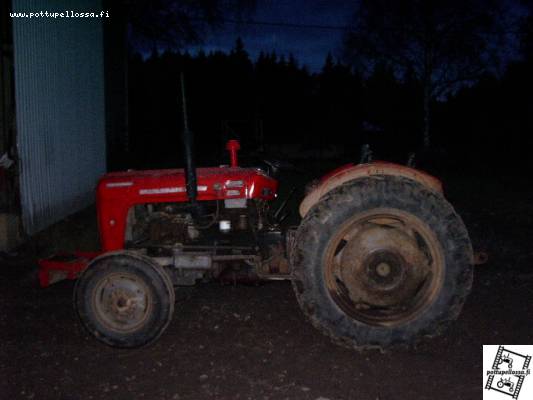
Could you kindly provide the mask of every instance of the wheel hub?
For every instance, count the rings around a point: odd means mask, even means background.
[[[112,274],[101,280],[96,287],[95,292],[94,301],[98,319],[107,327],[119,331],[130,331],[135,329],[145,321],[149,314],[151,307],[150,292],[146,284],[132,275],[126,274]]]
[[[438,285],[439,267],[434,261],[440,259],[432,234],[413,217],[398,210],[394,210],[394,214],[370,214],[346,225],[332,240],[326,255],[326,278],[329,290],[336,303],[354,318],[378,325],[400,323],[421,308],[425,297],[429,298],[435,291],[433,286]]]
[[[378,275],[382,277],[386,277],[390,274],[391,270],[391,268],[388,263],[382,262],[376,266],[376,271]]]
[[[406,274],[406,265],[401,255],[391,251],[385,250],[381,250],[375,252],[367,257],[363,262],[364,264],[363,269],[367,275],[363,278],[367,286],[375,289],[384,291],[393,289],[402,283]]]
[[[126,291],[121,289],[118,289],[111,292],[111,307],[114,312],[121,315],[130,314],[135,311],[137,304],[135,294],[130,291]]]

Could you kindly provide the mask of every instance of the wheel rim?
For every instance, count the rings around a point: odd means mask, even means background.
[[[364,323],[377,326],[396,326],[417,318],[432,304],[442,286],[444,274],[444,258],[442,249],[435,235],[426,224],[413,215],[400,210],[383,208],[369,211],[358,215],[344,223],[330,241],[325,254],[325,281],[331,298],[349,317]]]
[[[121,333],[134,331],[144,324],[148,318],[152,309],[152,292],[144,281],[135,275],[127,273],[115,273],[104,276],[96,285],[92,297],[95,314],[99,322],[109,329],[121,332]]]

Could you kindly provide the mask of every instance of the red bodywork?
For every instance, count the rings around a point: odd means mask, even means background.
[[[124,245],[128,211],[132,207],[139,204],[177,202],[188,202],[184,169],[164,170],[132,171],[108,173],[101,178],[97,187],[97,210],[102,251],[98,253],[76,253],[70,256],[62,255],[39,261],[40,270],[39,274],[41,286],[46,287],[57,278],[76,279],[92,259],[105,252],[123,249]],[[258,169],[250,168],[241,168],[237,166],[237,152],[240,144],[236,141],[229,141],[227,148],[230,153],[231,167],[225,166],[214,168],[200,168],[196,169],[197,177],[198,201],[237,199],[254,199],[271,200],[276,197],[278,182]]]
[[[136,205],[151,203],[188,202],[185,173],[183,169],[132,171],[108,173],[101,178],[97,187],[97,210],[102,251],[98,253],[76,253],[71,256],[57,256],[39,261],[41,286],[47,286],[56,278],[76,279],[81,271],[85,269],[91,260],[100,254],[123,249],[129,210]],[[240,148],[239,142],[231,139],[226,147],[230,154],[231,166],[224,166],[216,168],[196,168],[197,180],[197,201],[240,199],[252,199],[271,200],[276,197],[278,182],[257,168],[239,168],[237,152]],[[400,165],[383,162],[375,162],[368,164],[348,164],[334,170],[322,178],[318,187],[306,197],[300,206],[300,212],[302,216],[318,201],[324,193],[347,180],[369,175],[382,174],[402,175],[418,181],[438,191],[442,191],[441,183],[437,179],[422,172]]]
[[[50,258],[39,260],[39,280],[41,287],[46,287],[59,280],[66,279],[77,279],[79,273],[85,269],[90,261],[99,255],[101,253],[95,252],[80,252],[78,251],[73,254],[56,255]]]
[[[373,161],[373,162],[361,164],[346,164],[330,172],[322,177],[306,196],[300,205],[300,214],[302,219],[312,207],[315,204],[328,192],[348,181],[363,178],[369,176],[378,175],[401,176],[416,181],[425,186],[429,189],[442,194],[442,184],[440,180],[422,171],[410,167],[389,162],[379,161]]]
[[[428,185],[441,192],[442,192],[442,184],[440,180],[421,170],[412,168],[404,165],[386,161],[377,160],[366,164],[361,164],[347,163],[331,171],[320,178],[320,182],[323,183],[331,179],[352,171],[359,169],[368,171],[370,175],[374,174],[373,169],[387,169],[387,173],[390,174],[392,170],[401,175],[407,175],[411,177],[423,180],[423,183]]]
[[[174,170],[153,170],[110,173],[103,176],[98,183],[97,192],[97,208],[102,247],[104,252],[123,249],[128,210],[133,206],[138,204],[153,203],[184,202],[188,201],[184,169]],[[271,200],[275,198],[278,185],[277,181],[269,177],[258,169],[234,167],[221,167],[217,168],[197,168],[198,201],[237,199],[256,199]]]

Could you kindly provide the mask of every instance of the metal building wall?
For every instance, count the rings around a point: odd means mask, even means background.
[[[23,225],[27,234],[33,234],[90,204],[94,198],[94,188],[98,178],[106,170],[104,91],[103,34],[102,20],[87,18],[28,19],[13,18],[13,26],[18,157],[19,155],[21,203]],[[13,0],[13,12],[64,11],[101,12],[101,0],[50,1],[42,0]]]

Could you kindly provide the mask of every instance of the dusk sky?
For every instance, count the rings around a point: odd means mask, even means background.
[[[194,52],[201,49],[207,52],[219,50],[228,51],[233,47],[237,38],[241,37],[252,59],[255,60],[261,51],[270,52],[274,51],[279,55],[287,56],[291,53],[295,56],[299,63],[307,66],[311,72],[318,72],[322,67],[328,52],[332,53],[335,58],[341,56],[342,37],[343,33],[342,29],[322,29],[318,27],[343,27],[350,24],[357,5],[357,1],[329,0],[296,0],[290,1],[258,0],[254,11],[242,20],[252,23],[239,23],[227,22],[213,32],[207,34],[202,45],[189,47],[189,51]],[[525,13],[520,4],[509,0],[509,6],[514,12],[515,17]],[[278,26],[255,24],[254,22],[265,23],[295,25],[301,26]]]
[[[221,30],[206,36],[204,45],[194,49],[202,48],[207,52],[214,50],[228,50],[232,48],[237,37],[241,37],[250,56],[255,59],[261,50],[268,52],[275,51],[279,55],[292,53],[301,64],[307,65],[312,72],[319,71],[323,64],[326,56],[329,51],[334,55],[338,55],[340,50],[342,35],[342,30],[280,26],[266,26],[262,25],[225,23]],[[345,26],[350,20],[355,8],[355,2],[348,2],[340,0],[319,0],[277,1],[267,0],[257,2],[256,10],[250,16],[250,20],[254,21],[304,25],[337,26]]]

